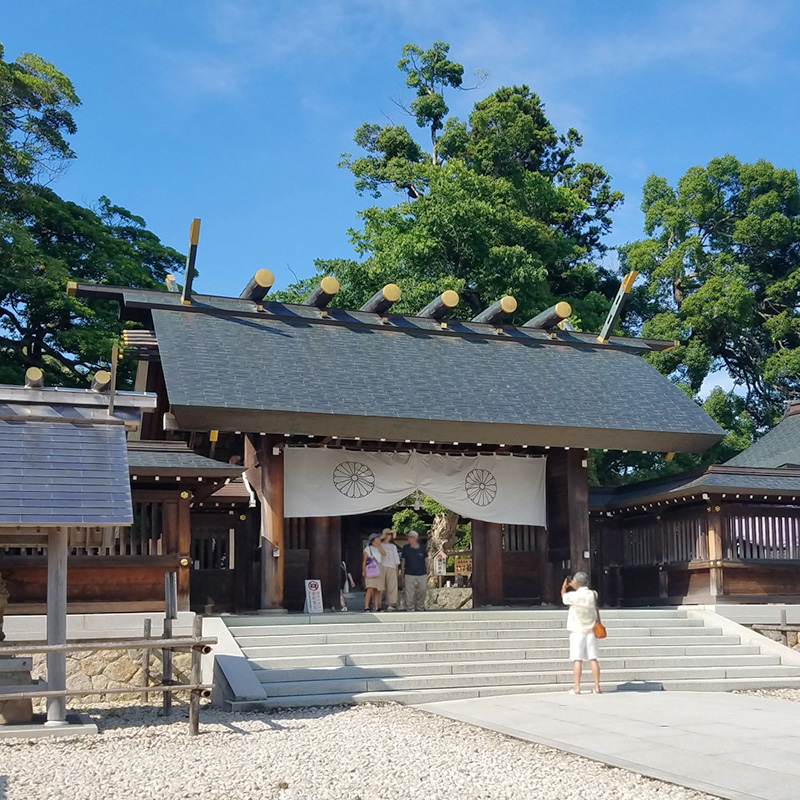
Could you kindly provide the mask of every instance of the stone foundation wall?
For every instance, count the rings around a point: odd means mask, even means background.
[[[773,641],[778,642],[795,650],[800,652],[800,631],[790,630],[773,630],[760,628],[758,625],[750,625],[751,629],[769,639]]]
[[[430,610],[448,610],[457,609],[468,610],[472,609],[472,588],[452,587],[444,587],[439,589],[428,588],[426,598],[426,608]]]
[[[77,689],[98,690],[137,687],[142,685],[142,650],[111,650],[107,651],[67,653],[67,689]],[[68,707],[106,700],[128,700],[141,702],[142,696],[139,692],[119,695],[85,695],[68,697],[67,702]],[[190,652],[175,652],[173,656],[173,678],[180,683],[189,683],[191,656]],[[38,654],[33,657],[33,678],[46,676],[46,655]],[[151,673],[161,673],[161,651],[152,650],[150,660]],[[173,696],[175,703],[189,696],[184,693],[178,693]],[[150,694],[150,702],[160,702],[160,693]],[[38,711],[44,707],[44,699],[35,702]]]

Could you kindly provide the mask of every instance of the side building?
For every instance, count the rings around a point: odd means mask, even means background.
[[[591,489],[590,496],[593,564],[596,581],[607,604],[749,603],[800,602],[800,400],[789,403],[782,421],[752,446],[724,464],[612,489]]]

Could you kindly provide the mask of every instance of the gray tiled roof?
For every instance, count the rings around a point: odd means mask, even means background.
[[[782,467],[786,465],[800,465],[800,414],[792,406],[789,410],[795,412],[789,414],[776,426],[747,449],[725,463],[731,466],[764,467]]]
[[[781,495],[800,497],[800,469],[783,471],[763,468],[734,468],[727,464],[723,466],[712,466],[702,471],[694,470],[659,479],[655,479],[613,488],[601,487],[590,488],[590,506],[595,509],[635,505],[661,499],[681,498],[701,495],[705,493],[725,493],[729,495],[741,494],[745,498],[761,499],[766,495],[772,497]]]
[[[159,471],[163,474],[210,474],[233,477],[240,475],[244,468],[215,460],[196,453],[184,442],[130,441],[128,445],[128,462],[131,473]]]
[[[480,335],[470,331],[426,331],[272,316],[246,318],[195,311],[155,309],[152,313],[171,409],[182,428],[240,430],[398,439],[513,443],[629,449],[703,451],[720,439],[724,432],[692,401],[636,354],[602,346],[572,346],[543,339]]]
[[[133,522],[124,428],[123,424],[100,424],[89,422],[32,421],[21,420],[0,420],[0,524],[45,525],[125,525]]]

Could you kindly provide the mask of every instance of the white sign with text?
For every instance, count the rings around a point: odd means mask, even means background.
[[[305,580],[305,586],[306,598],[305,600],[304,613],[314,614],[324,612],[321,584],[319,580]]]

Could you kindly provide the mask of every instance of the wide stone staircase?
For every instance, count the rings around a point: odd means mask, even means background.
[[[393,701],[409,704],[492,695],[568,690],[572,671],[567,659],[566,610],[557,609],[408,613],[238,616],[222,618],[265,695],[261,698],[236,696],[235,686],[223,686],[224,705],[231,710]],[[683,609],[604,610],[602,616],[609,633],[601,648],[602,686],[606,689],[730,690],[739,688],[800,687],[800,653],[796,655],[713,614],[698,617]],[[736,630],[746,633],[745,644]]]

